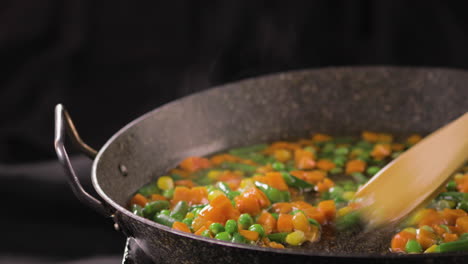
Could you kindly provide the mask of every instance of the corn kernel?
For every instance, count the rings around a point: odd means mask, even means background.
[[[347,206],[345,207],[344,207],[338,210],[337,212],[337,216],[340,217],[345,215],[351,212],[352,210],[352,208],[348,206]]]
[[[174,182],[172,178],[168,176],[163,176],[158,179],[157,184],[158,188],[162,190],[168,190],[174,188]]]
[[[207,177],[213,180],[216,180],[222,172],[218,170],[212,170],[208,172]]]
[[[416,229],[412,227],[408,227],[402,230],[403,231],[410,233],[415,234],[416,234]]]
[[[288,244],[294,246],[298,246],[302,244],[305,240],[305,233],[299,230],[295,230],[297,231],[292,232],[286,236],[286,239],[285,239]]]
[[[194,213],[190,212],[188,212],[185,217],[186,218],[194,218],[195,217]]]
[[[242,179],[240,183],[240,189],[245,189],[256,186],[254,185],[254,181],[253,180],[249,178],[244,178],[246,179]]]
[[[454,175],[454,179],[457,180],[459,180],[463,178],[465,176],[461,173],[457,173]]]
[[[224,195],[224,193],[222,191],[218,190],[215,190],[211,191],[208,195],[208,200],[211,201],[220,195]]]
[[[346,191],[348,192],[344,192],[342,196],[342,198],[348,201],[354,198],[355,192],[351,191]]]
[[[431,246],[424,251],[424,253],[434,253],[436,251],[437,247],[437,245],[435,244]]]

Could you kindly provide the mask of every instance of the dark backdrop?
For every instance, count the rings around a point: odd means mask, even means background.
[[[56,103],[63,103],[71,113],[82,136],[92,146],[98,148],[118,129],[136,117],[173,99],[219,84],[262,74],[295,69],[345,65],[394,65],[468,68],[468,21],[466,1],[346,1],[311,1],[256,1],[250,0],[216,1],[153,1],[1,0],[0,5],[0,162],[0,199],[7,202],[0,222],[12,227],[2,231],[10,242],[3,240],[0,253],[15,255],[76,257],[82,254],[120,254],[124,239],[113,231],[110,224],[79,204],[69,192],[55,163],[46,161],[56,159],[53,147],[53,109]],[[89,163],[84,162],[83,177],[87,179]],[[92,238],[94,247],[84,242]],[[24,241],[29,237],[32,244]]]

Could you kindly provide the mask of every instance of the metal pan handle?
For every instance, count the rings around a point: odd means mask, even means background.
[[[55,109],[55,132],[54,145],[59,161],[63,167],[68,178],[69,183],[75,196],[83,203],[87,205],[106,217],[110,216],[111,214],[100,200],[95,198],[84,190],[72,166],[64,145],[65,141],[66,132],[74,144],[86,155],[92,159],[96,157],[97,153],[98,152],[83,142],[78,133],[66,109],[60,104],[58,104]]]

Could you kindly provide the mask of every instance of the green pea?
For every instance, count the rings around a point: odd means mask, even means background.
[[[153,220],[158,223],[169,227],[172,227],[173,223],[177,220],[171,217],[160,213],[161,214],[157,214]]]
[[[217,234],[225,231],[225,229],[223,225],[219,223],[213,223],[209,226],[209,230],[214,234],[217,235]]]
[[[334,151],[335,155],[347,155],[349,153],[349,149],[345,147],[338,147],[340,148],[336,148]]]
[[[193,218],[186,218],[181,221],[184,223],[189,227],[190,227],[192,226]]]
[[[211,234],[209,230],[205,230],[201,233],[201,237],[202,236],[206,237],[211,238]]]
[[[246,243],[248,242],[246,238],[240,234],[236,232],[237,233],[233,233],[231,242],[238,243]]]
[[[368,179],[363,174],[359,172],[355,172],[351,174],[351,175],[356,182],[360,184],[367,182]]]
[[[180,221],[180,220],[184,219],[184,218],[187,213],[189,209],[189,207],[186,201],[179,201],[175,206],[172,211],[170,215],[172,217]]]
[[[280,243],[284,243],[286,238],[289,233],[287,232],[282,232],[278,233],[273,233],[266,236],[272,241]]]
[[[342,197],[344,190],[342,187],[338,186],[335,186],[333,187],[329,190],[331,198],[335,198]]]
[[[238,228],[237,223],[235,220],[231,219],[229,220],[227,220],[225,224],[225,231],[229,233],[230,234],[234,234],[232,233],[238,232]]]
[[[159,194],[160,192],[160,190],[154,182],[143,187],[138,190],[138,193],[142,194],[144,196],[149,196],[153,194]]]
[[[364,160],[362,161],[369,162],[370,160],[370,153],[368,152],[363,152],[357,156],[357,159]]]
[[[252,225],[254,221],[250,215],[246,213],[240,215],[238,220],[240,227],[241,225],[243,229],[246,229]]]
[[[345,165],[347,158],[343,156],[338,156],[334,158],[332,162],[338,167],[343,167]]]
[[[263,227],[259,224],[254,224],[249,227],[250,232],[251,231],[254,231],[258,233],[259,233],[260,236],[263,237],[265,236],[265,232]]]
[[[329,171],[332,175],[334,175],[338,174],[343,173],[343,169],[339,167],[336,167],[332,169]]]
[[[277,213],[271,213],[272,217],[273,216],[277,221],[279,217],[279,214]]]
[[[333,143],[327,143],[323,146],[322,151],[324,153],[333,153],[335,149],[335,144]]]
[[[173,198],[174,190],[175,189],[167,189],[169,190],[165,190],[162,195],[168,199],[172,199]]]
[[[446,186],[447,190],[450,191],[456,191],[457,189],[457,185],[455,181],[449,181]]]
[[[228,241],[230,241],[232,239],[231,235],[227,232],[221,232],[217,234],[216,234],[215,238],[219,240]]]
[[[142,210],[143,216],[150,219],[154,217],[156,213],[160,212],[161,210],[169,208],[170,205],[168,201],[162,200],[157,200],[159,201],[154,201],[147,203],[145,207]]]
[[[279,162],[273,162],[272,164],[272,168],[277,171],[280,171],[285,170],[285,165],[283,163]]]
[[[372,176],[376,174],[380,169],[381,168],[376,166],[372,166],[368,168],[367,168],[366,172],[368,172],[366,173]]]
[[[461,209],[465,211],[468,211],[468,203],[467,201],[463,201],[459,203],[458,204],[456,208],[458,209]]]
[[[408,240],[407,244],[406,242],[405,251],[408,253],[420,253],[422,252],[422,248],[420,244],[414,239],[410,239],[412,240]]]
[[[345,215],[338,218],[337,218],[336,222],[336,226],[337,230],[342,231],[344,231],[350,229],[354,227],[360,223],[360,215],[358,211],[354,211]]]

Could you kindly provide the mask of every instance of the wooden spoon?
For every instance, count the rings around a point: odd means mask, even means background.
[[[356,193],[357,199],[362,206],[361,213],[368,229],[371,229],[399,221],[427,200],[448,180],[451,175],[467,161],[468,157],[468,112],[454,121],[437,130],[403,153],[396,159],[384,168]]]

